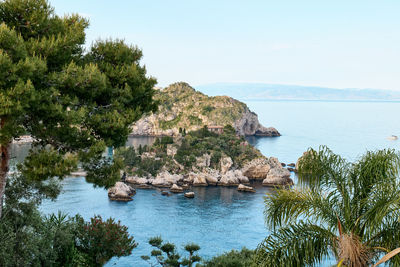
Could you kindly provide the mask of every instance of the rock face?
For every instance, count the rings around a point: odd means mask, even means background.
[[[232,125],[240,135],[280,136],[279,132],[273,127],[266,128],[259,123],[257,114],[251,112],[247,106],[243,103],[227,96],[223,96],[209,97],[197,91],[186,83],[181,82],[173,84],[162,90],[158,90],[153,98],[160,101],[159,112],[144,117],[132,125],[132,135],[139,135],[160,136],[164,135],[173,136],[179,136],[179,128],[186,129],[186,131],[198,130],[205,125],[219,125],[224,126],[228,124]]]
[[[122,182],[117,182],[114,186],[109,189],[108,190],[108,198],[109,196],[110,200],[121,201],[131,201],[132,199],[131,197],[136,193],[135,189],[126,184]]]
[[[231,167],[233,164],[233,162],[231,158],[229,157],[223,157],[222,159],[221,157],[220,164],[220,170],[221,174],[225,174]]]
[[[198,168],[202,168],[209,167],[210,165],[211,155],[207,154],[205,154],[200,157],[196,158],[196,165]]]
[[[254,188],[252,187],[241,184],[240,183],[237,189],[239,191],[250,192],[254,192],[252,193],[256,192]]]

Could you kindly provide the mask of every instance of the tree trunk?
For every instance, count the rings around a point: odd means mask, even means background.
[[[5,192],[7,175],[9,170],[9,166],[10,152],[11,143],[7,143],[9,144],[3,145],[0,144],[0,161],[1,159],[0,166],[0,217],[1,219],[3,206]],[[5,119],[3,117],[0,123],[0,129],[2,129],[3,128],[5,123]]]

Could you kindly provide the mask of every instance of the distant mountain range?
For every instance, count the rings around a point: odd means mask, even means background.
[[[196,89],[210,96],[225,95],[238,99],[245,100],[320,100],[343,101],[400,101],[400,91],[395,91],[375,89],[338,89],[322,87],[289,85],[254,83],[213,83],[215,84],[210,84],[195,86]]]

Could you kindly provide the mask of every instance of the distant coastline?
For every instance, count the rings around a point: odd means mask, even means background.
[[[400,101],[400,91],[379,89],[356,89],[352,88],[346,89],[340,89],[324,87],[275,84],[251,83],[214,83],[195,86],[196,89],[208,95],[228,95],[231,97],[242,100],[250,101],[259,100],[300,101],[342,101],[349,102],[353,101],[372,102],[370,101],[377,102],[381,101],[386,102],[395,102]]]

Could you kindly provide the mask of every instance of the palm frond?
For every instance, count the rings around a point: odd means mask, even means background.
[[[264,213],[267,226],[272,229],[285,225],[289,223],[294,223],[299,218],[307,217],[311,219],[325,223],[331,227],[336,225],[337,220],[335,208],[336,208],[338,203],[331,202],[328,194],[323,195],[323,192],[316,190],[303,188],[305,189],[278,189],[274,192],[269,194],[265,197],[265,201],[266,207]]]
[[[321,262],[330,255],[329,248],[334,246],[334,244],[336,237],[333,233],[319,226],[307,223],[301,222],[300,223],[281,228],[274,232],[259,245],[254,256],[254,261],[255,265],[260,267],[273,266],[314,266]]]

